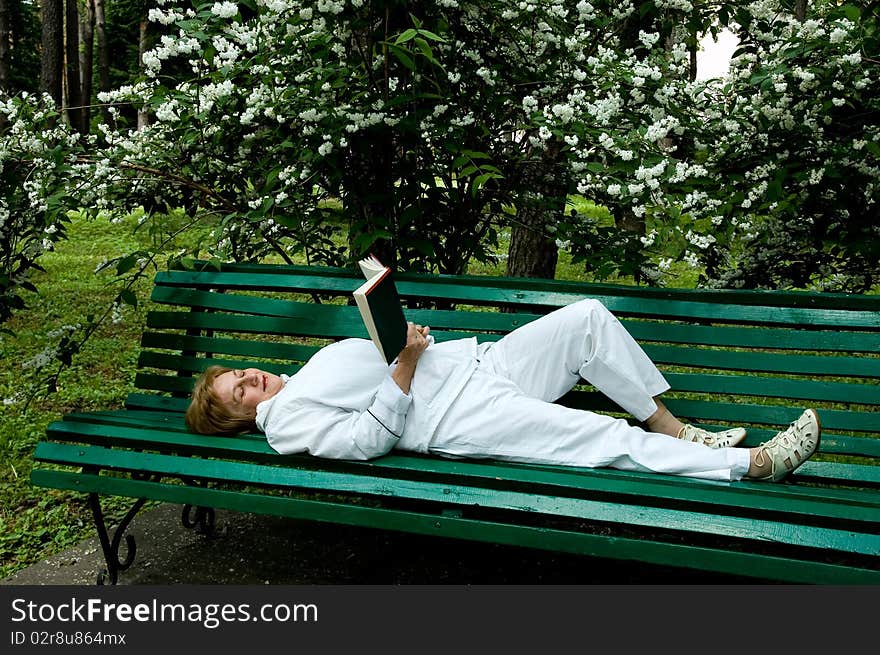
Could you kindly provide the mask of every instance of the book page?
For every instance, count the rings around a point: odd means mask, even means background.
[[[358,262],[360,268],[365,278],[369,280],[382,273],[386,268],[375,256],[371,255],[368,257],[363,259]]]

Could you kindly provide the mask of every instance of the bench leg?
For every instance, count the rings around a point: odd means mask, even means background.
[[[130,567],[134,560],[136,553],[136,544],[133,536],[125,533],[130,523],[146,501],[146,498],[138,499],[115,529],[111,538],[107,528],[98,493],[89,493],[89,502],[107,568],[97,574],[96,585],[103,585],[109,580],[110,585],[116,585],[118,578],[118,573]],[[120,560],[119,553],[123,535],[125,536],[126,550],[126,556],[124,560]]]
[[[213,534],[215,523],[215,512],[213,508],[201,506],[194,506],[189,503],[183,506],[181,519],[183,526],[188,529],[194,529],[196,533],[208,536]],[[190,479],[181,479],[184,483],[190,486],[196,486],[207,487],[207,482],[200,482]]]
[[[215,513],[213,508],[199,506],[195,507],[187,503],[183,508],[181,518],[183,526],[189,529],[194,529],[198,534],[209,535],[213,533],[215,522]],[[192,515],[194,510],[194,517]]]

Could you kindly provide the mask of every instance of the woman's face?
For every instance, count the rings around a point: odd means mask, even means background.
[[[251,418],[256,417],[256,408],[259,403],[269,399],[279,392],[283,386],[283,380],[278,376],[258,369],[251,368],[231,370],[216,377],[213,383],[213,389],[223,403],[235,413]]]

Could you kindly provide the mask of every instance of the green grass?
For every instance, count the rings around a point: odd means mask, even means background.
[[[34,488],[29,481],[33,449],[48,424],[68,412],[118,408],[132,389],[140,335],[144,325],[145,308],[124,308],[120,322],[108,322],[95,333],[71,366],[61,375],[56,393],[35,397],[26,407],[24,399],[45,376],[24,365],[46,349],[53,349],[59,340],[50,334],[66,325],[82,323],[89,314],[100,315],[112,302],[117,291],[111,286],[112,272],[94,273],[97,266],[104,260],[136,249],[141,245],[132,233],[134,218],[117,225],[103,218],[92,221],[75,218],[70,229],[70,240],[59,243],[56,252],[46,254],[40,262],[47,271],[31,276],[40,292],[26,296],[27,309],[18,312],[6,325],[16,336],[0,335],[0,355],[4,364],[0,376],[0,453],[0,579],[94,534],[89,510],[78,493]],[[125,500],[109,498],[105,503],[109,516],[118,518],[125,510]],[[149,294],[149,279],[136,290],[142,300]]]

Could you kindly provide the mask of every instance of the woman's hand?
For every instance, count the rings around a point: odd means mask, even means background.
[[[418,360],[430,343],[428,337],[431,329],[427,326],[422,326],[409,322],[407,333],[407,343],[398,356],[398,364],[391,377],[401,390],[408,395]]]
[[[420,356],[429,345],[428,336],[430,328],[426,326],[422,326],[409,322],[407,333],[407,342],[405,346],[398,356],[398,363],[411,364],[415,366]]]

